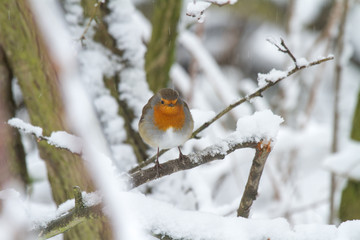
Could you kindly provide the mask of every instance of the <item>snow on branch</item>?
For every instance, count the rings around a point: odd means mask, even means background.
[[[236,0],[204,0],[200,1],[194,0],[190,2],[189,2],[187,6],[187,8],[186,15],[198,19],[196,20],[200,23],[204,22],[205,18],[205,10],[213,4],[220,6],[223,6],[229,4],[234,4],[238,1]]]
[[[244,117],[238,120],[237,126],[237,130],[221,141],[208,147],[201,151],[189,154],[187,157],[182,160],[174,159],[161,164],[161,168],[157,171],[156,166],[144,170],[140,170],[130,175],[130,182],[132,182],[132,187],[136,187],[145,183],[179,171],[190,169],[215,160],[224,159],[224,157],[238,149],[245,148],[259,148],[259,152],[263,147],[257,145],[263,141],[270,144],[275,140],[280,124],[284,121],[281,117],[274,115],[269,109],[261,112],[257,112],[253,115]]]
[[[208,147],[201,151],[190,154],[181,160],[177,159],[168,161],[162,164],[160,170],[155,167],[139,171],[125,177],[129,184],[129,189],[134,188],[148,182],[179,171],[190,169],[215,160],[223,159],[229,154],[238,149],[245,148],[253,148],[256,150],[249,176],[242,199],[239,206],[238,213],[239,216],[247,217],[253,202],[256,197],[259,184],[263,169],[267,158],[271,151],[271,145],[274,141],[279,129],[279,125],[284,121],[281,117],[274,115],[269,109],[261,112],[257,112],[251,116],[247,116],[238,120],[236,131],[218,143]],[[102,216],[102,211],[101,202],[96,202],[93,204],[85,204],[82,197],[79,187],[74,188],[75,203],[74,207],[47,223],[35,228],[35,232],[39,232],[39,238],[44,239],[63,232],[82,222],[92,218]]]
[[[42,137],[42,135],[43,129],[39,127],[35,127],[30,124],[24,122],[20,119],[16,118],[11,118],[13,119],[8,120],[8,124],[11,126],[16,128],[28,134],[32,134],[36,136],[38,138]]]
[[[288,77],[303,69],[305,69],[334,59],[334,55],[330,55],[326,57],[319,57],[311,61],[307,61],[305,58],[296,59],[292,53],[286,45],[284,40],[281,39],[281,45],[285,48],[281,48],[278,44],[274,44],[276,47],[281,49],[280,51],[290,56],[290,58],[295,62],[295,66],[289,68],[288,70],[284,71],[273,69],[267,74],[258,73],[258,88],[251,93],[235,102],[229,105],[211,119],[203,124],[193,132],[191,138],[198,138],[198,134],[214,123],[216,121],[238,106],[257,97],[262,97],[262,93],[271,87]],[[156,155],[153,156],[129,171],[131,174],[150,164],[154,162],[156,158]],[[161,150],[159,154],[160,156],[168,150]]]
[[[37,126],[34,126],[28,123],[26,123],[20,119],[16,118],[11,118],[13,119],[8,120],[8,124],[13,127],[19,129],[27,134],[31,134],[37,137],[38,140],[46,140],[49,144],[58,148],[65,149],[75,154],[81,155],[83,146],[81,139],[64,131],[58,131],[54,132],[49,136],[42,136],[43,129]]]
[[[58,217],[44,224],[39,225],[33,228],[33,232],[37,233],[39,240],[46,239],[50,238],[66,231],[70,229],[80,223],[85,221],[103,216],[102,207],[101,202],[98,196],[93,194],[92,195],[81,191],[80,187],[76,186],[72,189],[74,194],[73,208],[58,215]],[[71,201],[70,199],[66,202]]]

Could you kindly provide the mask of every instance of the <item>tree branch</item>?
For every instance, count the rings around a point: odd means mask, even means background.
[[[256,199],[259,184],[266,161],[271,151],[270,142],[262,148],[261,146],[261,142],[256,146],[256,151],[251,168],[246,186],[237,212],[237,217],[243,217],[248,218],[253,201]]]
[[[271,139],[266,139],[270,143],[263,147],[261,146],[262,141],[249,140],[245,141],[241,139],[262,139],[262,137],[256,136],[248,136],[245,138],[230,137],[224,140],[219,143],[206,148],[202,151],[190,154],[181,160],[175,159],[163,163],[158,171],[155,167],[143,170],[139,170],[153,161],[154,158],[150,158],[141,166],[139,165],[135,171],[131,170],[127,180],[131,182],[129,188],[134,188],[148,182],[179,171],[190,169],[217,159],[224,159],[225,156],[240,148],[255,148],[256,150],[248,180],[238,211],[238,216],[248,217],[251,206],[256,197],[260,179],[266,160],[271,150],[270,145]],[[74,188],[75,202],[75,207],[60,217],[48,223],[46,227],[37,229],[40,233],[39,236],[44,239],[66,231],[79,223],[91,218],[102,216],[101,210],[102,210],[101,204],[97,204],[90,206],[85,205],[79,193],[80,188]],[[241,104],[258,96],[262,96],[262,92],[289,76],[302,69],[319,64],[334,58],[333,56],[328,56],[313,61],[306,64],[298,65],[285,72],[281,72],[280,76],[276,78],[269,75],[261,75],[266,84],[264,84],[252,93],[232,104],[219,113],[212,119],[204,124],[194,131],[191,137],[194,138],[202,131],[231,110]],[[40,140],[46,140],[50,145],[49,137],[45,137],[30,131],[30,133],[35,134]],[[13,126],[21,129],[22,124],[18,124]],[[82,155],[81,150],[71,151]],[[285,48],[288,54],[293,56],[289,50]],[[65,146],[66,150],[71,150]],[[27,126],[25,130],[29,131]],[[162,153],[167,150],[163,150]]]
[[[85,36],[89,29],[93,20],[95,19],[97,10],[98,10],[103,2],[101,1],[97,1],[99,2],[95,3],[93,10],[89,19],[82,34],[79,39],[80,40],[83,47],[85,46],[84,40],[87,38]]]
[[[156,166],[143,170],[141,170],[131,174],[129,180],[131,183],[131,188],[133,188],[156,179],[181,171],[191,169],[201,165],[215,160],[224,159],[226,155],[227,155],[238,149],[245,148],[255,148],[257,144],[257,141],[239,142],[228,142],[227,140],[223,140],[223,142],[208,147],[201,151],[194,153],[190,154],[181,160],[177,159],[166,161],[168,162],[163,163],[157,172]],[[227,147],[223,151],[223,143],[225,143]]]
[[[196,129],[191,136],[191,138],[198,138],[197,135],[226,114],[236,107],[256,97],[261,97],[263,92],[269,88],[275,85],[284,79],[303,69],[311,67],[322,63],[334,59],[334,56],[330,55],[331,56],[324,57],[314,60],[310,62],[305,65],[298,66],[295,58],[295,62],[294,59],[295,66],[287,71],[280,77],[276,79],[264,79],[268,83],[263,86],[258,88],[252,93],[240,99],[227,107],[220,112],[210,120],[206,122]],[[145,161],[132,169],[128,172],[131,174],[150,164],[154,162],[157,156],[155,155]],[[290,50],[286,47],[285,52],[293,59],[293,55]],[[164,149],[159,152],[159,156],[169,150]]]
[[[190,169],[215,160],[224,159],[229,154],[238,149],[245,148],[256,148],[260,144],[255,141],[256,140],[243,142],[240,140],[236,141],[236,139],[229,140],[228,138],[219,143],[206,148],[204,150],[190,154],[180,161],[181,160],[176,159],[168,161],[161,165],[161,167],[157,173],[156,167],[154,167],[144,170],[139,171],[128,176],[128,181],[130,182],[129,189],[134,188],[150,181],[184,170]],[[38,227],[32,231],[39,232],[38,237],[41,239],[47,239],[70,229],[80,223],[91,219],[103,216],[101,202],[90,206],[85,204],[82,198],[80,187],[74,187],[75,207],[62,215],[46,224],[46,227]],[[264,153],[262,149],[256,151],[255,158],[263,158],[255,162],[262,161],[264,164],[269,152]]]
[[[46,239],[50,238],[66,231],[70,229],[80,223],[85,221],[89,219],[99,218],[99,217],[103,216],[101,202],[91,206],[86,205],[83,200],[81,191],[80,187],[76,186],[72,189],[74,190],[75,203],[75,207],[66,213],[55,219],[47,223],[46,227],[39,227],[33,230],[35,232],[39,232],[38,236],[39,240]]]
[[[283,53],[288,54],[290,58],[291,58],[294,63],[296,68],[298,68],[297,60],[289,49],[285,43],[285,42],[282,37],[280,39],[281,41],[279,46],[275,41],[269,38],[266,40],[278,48],[279,51]]]

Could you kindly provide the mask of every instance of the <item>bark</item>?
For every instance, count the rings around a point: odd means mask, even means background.
[[[162,88],[167,87],[169,80],[169,72],[174,60],[177,35],[177,27],[180,15],[182,5],[182,1],[178,0],[156,0],[152,23],[153,29],[151,39],[148,45],[148,50],[146,54],[145,63],[146,74],[150,89],[155,92]]]
[[[266,161],[269,155],[271,150],[270,145],[270,141],[267,146],[261,147],[262,142],[258,144],[249,175],[241,201],[239,207],[237,211],[237,217],[243,217],[248,218],[250,213],[250,209],[253,203],[257,196],[258,190],[259,185],[260,181]]]
[[[0,12],[5,13],[0,15],[0,21],[1,27],[0,38],[14,74],[18,78],[19,84],[23,94],[25,104],[29,114],[31,123],[43,128],[44,134],[49,135],[53,131],[63,130],[71,132],[66,122],[61,94],[60,87],[56,65],[56,60],[51,58],[46,45],[37,25],[28,2],[24,0],[17,1],[9,0],[5,0],[0,2]],[[45,160],[47,168],[49,181],[51,185],[53,198],[56,204],[60,204],[72,197],[71,190],[76,185],[87,191],[95,191],[94,185],[87,171],[81,158],[66,151],[57,149],[43,142],[38,142],[40,157]],[[65,234],[65,239],[111,239],[111,232],[109,226],[105,221],[94,221],[86,224],[82,224]]]
[[[3,49],[0,44],[0,189],[4,189],[5,185],[14,181],[19,184],[24,188],[30,181],[27,170],[25,159],[25,152],[18,131],[17,131],[6,124],[7,120],[15,116],[15,105],[13,101],[11,83],[12,75]]]

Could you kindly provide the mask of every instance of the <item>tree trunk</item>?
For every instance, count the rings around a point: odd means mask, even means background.
[[[167,87],[169,79],[169,71],[174,61],[177,33],[178,33],[177,28],[178,23],[182,6],[182,0],[156,0],[154,12],[152,19],[152,25],[153,27],[151,39],[148,45],[148,50],[145,59],[146,60],[145,65],[147,79],[150,89],[155,92],[162,88]]]
[[[344,221],[356,219],[360,219],[360,201],[359,203],[360,195],[360,181],[349,179],[347,185],[342,193],[340,206],[339,215],[341,221]],[[359,92],[358,99],[353,120],[352,130],[351,134],[351,138],[356,141],[360,141],[360,90]],[[360,161],[360,156],[359,159]]]
[[[24,149],[18,131],[10,127],[6,122],[11,118],[15,116],[15,105],[13,101],[11,83],[12,75],[3,49],[0,44],[0,189],[3,189],[5,185],[14,181],[24,187],[30,182],[26,166]]]
[[[23,0],[16,1],[10,0],[3,0],[0,4],[0,12],[5,14],[0,14],[0,40],[3,45],[12,70],[14,74],[18,79],[19,83],[30,118],[32,124],[43,128],[43,134],[47,136],[51,134],[51,132],[61,130],[70,132],[67,125],[55,61],[50,56],[43,38],[27,1]],[[57,205],[73,197],[73,186],[77,185],[85,191],[90,192],[95,190],[92,180],[85,168],[83,160],[77,156],[66,151],[55,148],[42,141],[38,145],[40,156],[45,161],[47,168],[49,181],[51,185],[53,198]],[[109,226],[106,220],[103,219],[99,221],[94,221],[88,224],[82,224],[65,234],[65,239],[111,239],[111,232]]]

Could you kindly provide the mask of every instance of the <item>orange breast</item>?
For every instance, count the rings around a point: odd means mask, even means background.
[[[184,124],[185,120],[185,114],[182,106],[180,105],[176,105],[172,107],[165,105],[160,104],[162,105],[156,105],[154,108],[154,122],[157,127],[161,130],[165,131],[169,128],[173,128],[178,130],[182,128]]]

